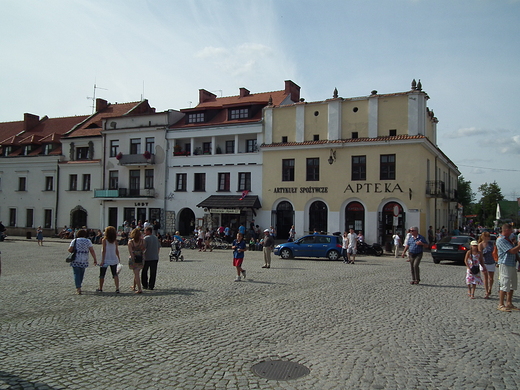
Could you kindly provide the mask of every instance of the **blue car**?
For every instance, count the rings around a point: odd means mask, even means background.
[[[284,259],[288,259],[296,257],[306,257],[327,258],[330,260],[339,260],[342,250],[342,239],[340,236],[330,235],[307,235],[293,242],[289,242],[277,245],[274,249],[274,254]]]

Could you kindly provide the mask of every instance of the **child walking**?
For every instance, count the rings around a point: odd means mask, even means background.
[[[468,287],[468,295],[471,300],[475,298],[474,294],[475,294],[476,285],[482,285],[483,283],[482,279],[480,275],[480,268],[486,273],[486,268],[484,262],[482,254],[479,250],[477,241],[470,241],[471,248],[467,252],[465,258],[465,263],[467,267],[466,278],[466,283]]]
[[[242,264],[244,259],[244,253],[247,249],[246,244],[243,238],[243,233],[237,233],[237,238],[233,241],[232,245],[233,253],[233,266],[236,267],[237,272],[237,276],[235,280],[237,282],[241,280],[241,275],[245,280],[246,276],[246,271],[242,268]]]

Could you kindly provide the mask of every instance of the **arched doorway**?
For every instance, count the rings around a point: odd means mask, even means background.
[[[392,236],[397,232],[403,241],[404,240],[405,230],[405,215],[404,211],[402,207],[399,203],[395,202],[389,202],[384,205],[381,215],[380,222],[380,235],[381,243],[385,244],[393,241]]]
[[[319,232],[328,232],[328,209],[326,205],[323,201],[316,201],[311,204],[309,211],[309,226],[308,230],[311,234],[315,229]]]
[[[356,232],[361,231],[365,232],[364,223],[365,211],[364,206],[359,202],[355,201],[349,203],[345,209],[345,231],[349,231],[350,228],[354,229]]]
[[[193,211],[189,208],[185,208],[178,214],[177,223],[177,228],[181,236],[188,236],[192,235],[195,227],[195,215]]]
[[[87,226],[88,228],[87,221],[87,211],[83,207],[78,205],[73,209],[71,210],[70,217],[70,226],[73,228],[81,228],[85,226]]]
[[[277,205],[276,212],[276,220],[275,224],[276,232],[276,237],[282,239],[288,239],[289,235],[289,231],[294,223],[294,212],[293,207],[291,203],[287,201],[282,201]]]

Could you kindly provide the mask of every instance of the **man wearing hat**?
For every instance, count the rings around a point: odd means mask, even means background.
[[[271,252],[273,251],[275,243],[273,236],[271,235],[269,229],[265,229],[264,231],[263,250],[264,266],[261,268],[270,268],[271,260]]]

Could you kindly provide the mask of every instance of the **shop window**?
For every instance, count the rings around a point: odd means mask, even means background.
[[[294,172],[295,160],[293,159],[283,159],[282,162],[282,181],[294,181]]]
[[[395,165],[395,154],[390,154],[392,155],[380,155],[380,180],[395,180],[396,176]]]
[[[187,189],[186,185],[187,175],[186,173],[178,173],[176,176],[176,191],[186,191]]]
[[[224,191],[229,192],[230,190],[230,173],[219,173],[218,176],[218,191]]]
[[[194,191],[205,191],[205,173],[195,173],[194,176]]]
[[[240,172],[238,175],[238,191],[243,191],[247,190],[250,191],[251,189],[251,173],[249,172]]]
[[[319,181],[319,158],[307,158],[306,161],[306,180],[309,181]]]
[[[366,156],[352,156],[352,165],[351,170],[352,168],[351,179],[352,181],[357,180],[366,180]]]

